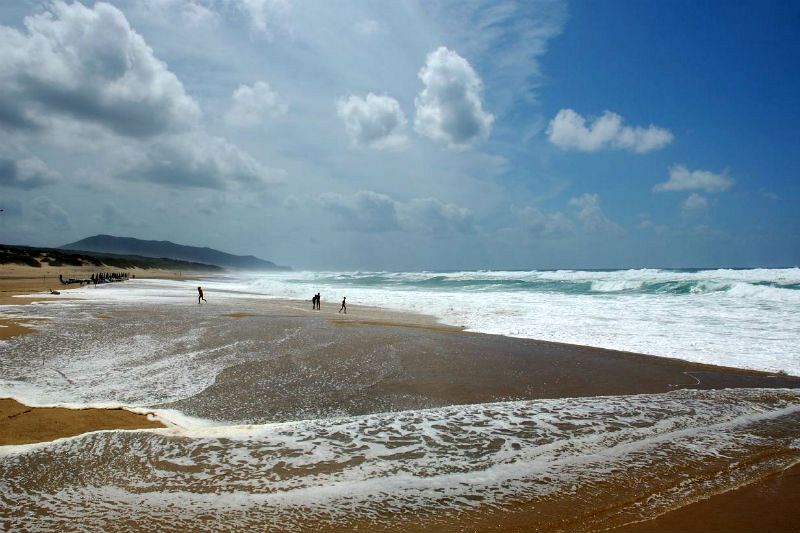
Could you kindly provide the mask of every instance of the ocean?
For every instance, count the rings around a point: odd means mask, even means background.
[[[380,342],[345,365],[333,355],[358,339],[357,330],[338,327],[321,318],[308,323],[311,295],[321,291],[323,309],[337,309],[343,296],[351,306],[368,305],[426,314],[472,331],[590,345],[738,367],[800,374],[800,269],[474,272],[299,272],[230,274],[199,280],[143,280],[71,290],[66,297],[18,309],[0,306],[0,312],[48,319],[37,323],[38,333],[0,342],[0,397],[11,397],[32,406],[119,407],[156,413],[169,427],[156,430],[95,432],[46,443],[0,447],[0,529],[36,531],[327,531],[461,531],[501,523],[523,505],[529,528],[553,531],[595,531],[652,517],[712,493],[724,491],[800,463],[800,392],[796,389],[675,390],[665,393],[526,400],[500,398],[487,403],[398,410],[389,405],[363,414],[315,411],[321,392],[346,404],[353,395],[379,387],[384,376],[404,372],[396,362],[397,346]],[[265,392],[291,389],[298,399],[291,416],[276,418],[264,399]],[[262,306],[277,297],[304,300],[280,306],[278,314],[260,315]],[[209,304],[197,305],[196,286],[202,284]],[[229,397],[212,392],[221,384],[238,389]]]
[[[673,270],[653,269],[598,271],[564,270],[542,271],[382,272],[297,272],[244,275],[209,284],[209,288],[230,289],[278,297],[309,299],[319,291],[326,305],[337,307],[345,295],[351,304],[369,305],[432,315],[449,325],[463,326],[471,331],[584,345],[670,357],[711,364],[800,375],[800,268],[778,269],[687,269]]]

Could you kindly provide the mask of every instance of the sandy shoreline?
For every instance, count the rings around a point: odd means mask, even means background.
[[[307,302],[283,300],[256,300],[197,307],[205,319],[225,325],[219,333],[238,338],[243,332],[262,343],[279,338],[289,339],[275,347],[279,356],[266,360],[245,360],[224,368],[210,385],[194,396],[158,406],[201,417],[209,416],[203,406],[214,406],[216,415],[229,420],[288,421],[333,415],[342,416],[523,399],[563,398],[660,393],[683,388],[800,387],[800,378],[686,362],[679,360],[573,345],[463,332],[459,328],[444,326],[429,318],[352,305],[346,317],[335,312],[334,305],[315,313]],[[686,506],[655,519],[612,530],[617,533],[691,531],[743,533],[754,529],[748,519],[768,511],[771,517],[759,522],[759,531],[792,531],[789,519],[800,495],[800,468],[796,468]],[[128,429],[164,427],[145,416],[122,410],[29,408],[12,400],[0,400],[0,445],[43,441],[103,429]],[[0,293],[3,305],[27,303],[31,300],[10,295],[44,291],[52,280],[8,275],[4,269],[0,278]],[[458,531],[524,532],[530,528],[524,509],[499,519],[495,514],[477,515],[469,527],[465,525]],[[142,318],[135,309],[124,308],[96,316],[112,324]],[[31,321],[11,315],[1,319],[26,334]],[[321,375],[348,386],[346,394],[316,379]],[[237,406],[228,419],[219,406]],[[150,277],[162,277],[160,273],[150,271]],[[284,331],[298,331],[287,338]],[[161,310],[165,320],[174,319]]]
[[[46,293],[52,290],[62,292],[64,296],[68,298],[68,294],[63,292],[81,286],[77,284],[63,285],[58,278],[61,274],[64,279],[75,278],[86,278],[96,273],[118,271],[109,267],[99,267],[91,266],[77,267],[71,266],[61,267],[43,266],[38,268],[18,265],[0,265],[0,305],[22,305],[36,301],[42,301],[38,297],[23,297],[35,293]],[[141,279],[153,278],[162,279],[189,279],[203,276],[204,272],[182,272],[170,270],[129,268],[124,270],[131,275]]]

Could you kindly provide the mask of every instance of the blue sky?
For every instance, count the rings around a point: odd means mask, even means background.
[[[707,266],[792,266],[800,264],[800,185],[800,137],[795,133],[800,117],[800,6],[792,2],[335,2],[272,0],[129,0],[109,3],[29,1],[0,4],[0,209],[0,242],[54,246],[99,233],[161,239],[257,255],[295,267],[347,269],[596,268]]]

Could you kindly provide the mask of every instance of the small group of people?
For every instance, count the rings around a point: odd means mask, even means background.
[[[90,284],[98,285],[96,284],[124,281],[130,278],[128,272],[118,272],[114,273],[108,272],[92,274],[89,278],[72,278],[64,279],[62,274],[59,274],[59,279],[62,285],[77,284],[83,285],[92,283]]]
[[[95,284],[101,283],[105,283],[117,281],[123,281],[129,279],[129,274],[126,272],[109,273],[108,272],[104,273],[100,273],[94,274],[90,277],[91,282]]]
[[[317,310],[321,310],[321,295],[318,291],[311,299],[312,303],[312,309]],[[203,303],[208,301],[205,299],[203,290],[201,286],[197,286],[198,296],[198,305]],[[346,297],[344,297],[340,308],[339,313],[347,314]]]
[[[312,310],[321,310],[321,295],[318,291],[311,299],[312,303]],[[346,302],[346,297],[344,297],[340,308],[339,313],[347,313]]]

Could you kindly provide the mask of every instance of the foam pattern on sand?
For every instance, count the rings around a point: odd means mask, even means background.
[[[130,291],[121,286],[78,289],[71,292],[88,301],[62,301],[33,306],[31,312],[49,319],[36,324],[39,333],[0,342],[0,397],[12,397],[28,405],[65,405],[97,406],[104,405],[148,406],[190,397],[208,387],[223,369],[256,357],[271,357],[271,347],[283,343],[297,333],[293,329],[277,330],[269,338],[260,340],[241,330],[248,325],[220,317],[220,309],[212,306],[198,306],[192,296],[179,299],[174,283],[167,291],[160,282],[131,281]],[[151,300],[153,292],[169,295],[176,300],[167,305]],[[159,304],[159,313],[150,313],[150,306]]]
[[[745,389],[716,391],[680,391],[657,395],[509,402],[253,426],[96,433],[29,448],[17,447],[0,455],[0,526],[12,531],[24,524],[29,531],[120,531],[132,528],[150,531],[180,531],[187,527],[211,530],[260,531],[314,531],[367,525],[367,530],[402,530],[414,521],[445,529],[475,510],[490,514],[511,512],[513,502],[526,501],[534,526],[554,531],[584,531],[639,519],[800,461],[800,392],[784,390]],[[576,517],[569,523],[558,521],[565,516]]]

